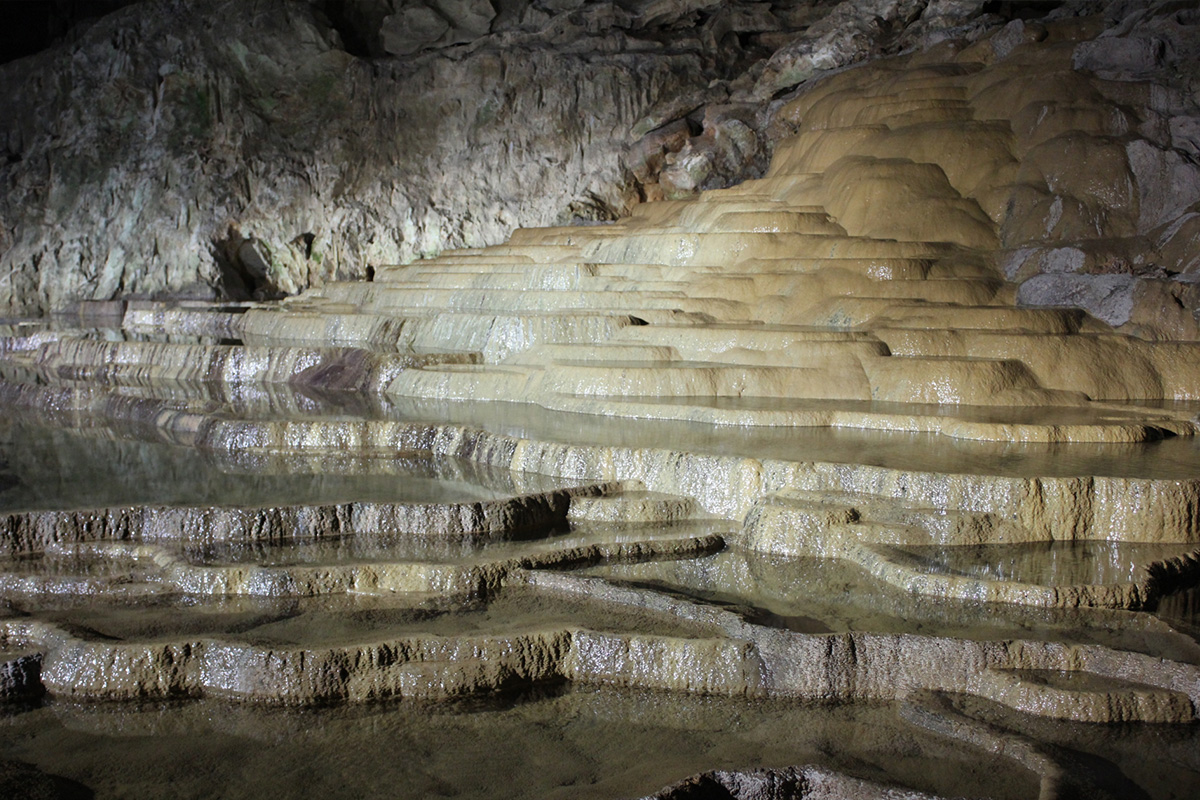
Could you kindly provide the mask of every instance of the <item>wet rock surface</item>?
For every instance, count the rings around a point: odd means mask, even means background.
[[[398,794],[417,797],[452,792],[468,797],[640,797],[714,767],[735,772],[746,760],[826,762],[822,749],[841,750],[845,755],[828,772],[856,769],[878,784],[889,779],[917,783],[930,794],[1019,797],[1036,792],[1036,784],[1024,775],[1003,769],[1003,762],[900,722],[891,706],[814,710],[785,704],[749,705],[721,698],[637,692],[597,687],[560,691],[535,691],[451,704],[409,703],[388,708],[353,706],[326,709],[319,725],[310,710],[253,708],[208,701],[168,704],[60,704],[35,710],[3,729],[7,742],[38,729],[58,743],[52,752],[64,755],[72,751],[97,764],[109,760],[133,739],[145,744],[130,755],[129,782],[118,790],[157,794],[164,780],[183,796],[200,796],[216,789],[270,791],[292,797],[315,791],[345,797],[375,793],[381,784]],[[98,796],[116,793],[107,779],[94,788]],[[950,765],[963,776],[956,784],[943,779]],[[70,758],[53,759],[60,772]],[[178,758],[181,749],[198,757]]]
[[[203,170],[163,184],[183,198],[203,184],[220,214],[254,205],[273,225],[313,194],[241,181],[327,119],[290,88],[340,69],[325,99],[379,115],[348,151],[346,126],[322,131],[307,184],[369,217],[376,190],[345,183],[347,163],[386,182],[363,158],[402,115],[428,112],[446,123],[429,145],[453,150],[470,115],[469,158],[512,144],[511,164],[615,187],[628,125],[640,139],[634,189],[650,200],[608,224],[516,229],[506,243],[452,250],[410,264],[373,262],[369,281],[331,280],[345,264],[315,258],[327,240],[351,261],[362,226],[316,199],[304,211],[329,227],[292,240],[286,259],[264,229],[214,229],[199,216],[165,216],[148,196],[143,239],[185,230],[191,265],[160,286],[128,256],[90,260],[122,296],[0,330],[0,732],[0,779],[48,792],[94,791],[97,795],[370,794],[385,783],[405,796],[622,797],[1186,797],[1199,787],[1200,597],[1200,344],[1188,300],[1192,191],[1189,9],[1169,4],[1063,4],[1053,12],[992,15],[992,3],[831,4],[373,2],[263,3],[149,5],[194,25],[219,8],[235,30],[274,30],[266,56],[239,34],[197,54],[168,36],[141,51],[120,37],[130,19],[153,39],[154,14],[106,16],[42,59],[78,57],[82,78],[74,89],[3,84],[47,104],[100,79],[83,67],[135,50],[103,83],[131,103],[162,46],[180,57],[130,131],[151,120],[169,137],[183,129],[167,96],[199,74],[212,130],[188,133],[199,165],[232,165],[218,191]],[[403,242],[475,243],[454,220],[490,242],[516,223],[503,160],[496,171],[439,172],[423,230]],[[607,133],[560,161],[532,159],[503,120],[536,85],[540,108]],[[127,297],[191,283],[210,259],[259,298],[218,302]],[[426,104],[450,83],[475,93],[499,72],[513,93],[493,109],[456,94],[445,112],[399,105],[389,80]],[[38,275],[50,306],[70,295],[71,252]],[[15,248],[42,249],[60,229],[19,223]],[[544,180],[515,180],[541,213],[561,201]],[[428,178],[448,162],[393,140]],[[419,181],[388,213],[405,214],[431,189]],[[587,215],[605,217],[624,200],[596,194]],[[612,93],[611,118],[575,118]],[[89,188],[58,208],[90,215]],[[414,255],[375,238],[385,261]],[[223,82],[236,62],[247,74],[234,92]],[[239,123],[253,101],[263,127]],[[278,50],[297,31],[305,47]],[[554,64],[562,83],[537,79]]]
[[[179,413],[188,390],[149,380],[138,389],[90,371],[61,385],[142,394],[136,403],[63,403],[63,393],[26,384],[5,463],[16,479],[3,495],[9,559],[3,563],[4,645],[41,659],[35,689],[50,693],[47,707],[9,717],[13,736],[45,712],[81,724],[69,701],[172,702],[169,727],[151,733],[157,742],[199,731],[187,708],[220,700],[270,707],[390,701],[439,703],[536,687],[615,687],[618,692],[661,691],[656,707],[690,697],[728,698],[751,710],[770,703],[906,704],[879,741],[891,755],[872,767],[839,757],[779,771],[706,773],[678,784],[697,762],[672,760],[633,783],[601,781],[601,796],[635,796],[670,782],[658,796],[920,797],[949,795],[1032,796],[1028,784],[1129,788],[1044,740],[1048,733],[971,706],[947,712],[943,693],[980,699],[1034,718],[1149,724],[1192,731],[1200,650],[1193,638],[1141,611],[1150,595],[1119,592],[1128,575],[1157,575],[1156,591],[1171,592],[1193,580],[1188,569],[1162,567],[1180,554],[1188,565],[1194,533],[1164,521],[1155,535],[1176,544],[1107,551],[1093,567],[1070,549],[1043,560],[1003,544],[953,554],[953,542],[1033,539],[1085,523],[1044,484],[1031,530],[999,507],[952,510],[939,475],[941,508],[923,506],[912,472],[904,503],[876,491],[797,490],[729,495],[748,459],[595,444],[564,449],[533,429],[501,433],[386,420],[278,419],[279,410],[225,405]],[[336,470],[348,480],[325,491],[353,492],[355,476],[423,477],[460,485],[408,491],[431,495],[512,497],[524,508],[534,487],[563,507],[510,539],[503,526],[465,537],[437,514],[438,504],[415,503],[411,518],[362,516],[360,500],[319,513],[313,506],[273,506],[266,517],[253,506],[113,506],[104,494],[129,492],[120,480],[94,488],[95,510],[22,511],[31,498],[59,506],[98,468],[165,439],[173,455],[125,457],[130,481],[157,480],[156,492],[197,472],[181,465],[197,458],[219,471],[290,474]],[[993,751],[995,740],[1034,742],[979,784],[971,769],[943,761],[933,782],[913,771],[911,735],[926,743],[964,741]],[[929,577],[982,564],[973,580],[1001,587],[1009,569],[1027,588],[986,599],[922,587],[896,592],[888,569]],[[863,481],[877,467],[808,465],[758,462],[771,481]],[[134,778],[102,776],[52,748],[35,763],[106,792]],[[130,710],[73,744],[98,753],[142,713]],[[1199,766],[1169,754],[1168,792],[1190,785]],[[1061,580],[1066,576],[1110,591],[1111,603],[1082,602]],[[762,553],[761,541],[801,541],[811,527],[817,551]],[[845,526],[883,568],[847,549],[832,526]],[[33,493],[40,471],[55,474],[62,488]],[[489,735],[495,720],[466,714],[463,724]],[[716,724],[707,712],[689,712],[681,727]],[[763,510],[773,505],[801,518],[782,525]],[[1103,499],[1087,498],[1089,523],[1103,517]],[[1004,479],[983,472],[967,496]],[[808,764],[790,736],[785,759]],[[1150,481],[1145,489],[1188,486],[1192,481]],[[1126,535],[1137,516],[1111,527],[1110,536]],[[1057,602],[1034,602],[1033,590],[1052,593]],[[233,766],[258,756],[225,754]],[[60,431],[38,428],[49,413]],[[40,439],[41,457],[21,456]],[[165,467],[182,458],[177,477]]]
[[[85,786],[77,782],[46,774],[29,764],[16,761],[2,761],[0,765],[0,789],[6,796],[28,798],[32,800],[83,800],[94,797],[94,793]]]

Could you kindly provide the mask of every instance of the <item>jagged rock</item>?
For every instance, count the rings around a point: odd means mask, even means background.
[[[40,680],[42,657],[41,653],[16,653],[0,650],[0,700],[37,697],[43,692]],[[0,778],[0,786],[4,785]]]
[[[640,189],[644,201],[654,201],[664,199],[664,194],[659,183],[659,177],[667,163],[667,158],[682,151],[688,144],[692,132],[687,120],[676,120],[643,137],[624,154],[622,161],[623,165],[633,177]]]
[[[1074,52],[1074,65],[1076,69],[1088,70],[1101,74],[1115,74],[1126,76],[1147,74],[1162,66],[1167,44],[1160,39],[1147,36],[1134,38],[1102,37],[1079,45]]]
[[[651,110],[649,114],[634,125],[631,131],[631,136],[636,139],[640,139],[656,129],[663,127],[669,123],[678,120],[705,105],[713,94],[709,88],[671,97]]]
[[[632,4],[636,10],[637,18],[642,24],[671,23],[677,22],[682,18],[696,11],[710,8],[720,4],[718,0],[639,0]]]
[[[45,311],[81,299],[167,292],[199,295],[290,292],[340,276],[362,275],[368,265],[404,261],[448,247],[498,242],[516,226],[571,220],[584,206],[607,218],[626,206],[619,159],[631,127],[657,99],[683,93],[712,80],[699,39],[647,44],[625,53],[610,33],[629,21],[613,13],[575,26],[569,5],[558,4],[558,27],[544,34],[519,28],[489,47],[487,33],[467,56],[444,57],[445,47],[414,61],[362,61],[342,49],[375,23],[375,36],[384,25],[377,3],[332,6],[345,37],[308,3],[157,0],[119,11],[97,22],[76,40],[2,67],[0,153],[0,300],[9,313]],[[463,23],[453,31],[482,32],[483,22]]]
[[[867,9],[856,9],[857,3],[845,2],[840,4],[824,19],[814,25],[798,40],[777,52],[765,65],[764,72],[754,86],[754,97],[764,99],[807,80],[822,71],[835,69],[861,60],[870,54],[882,36],[884,22],[895,19],[899,0],[874,0]],[[868,14],[859,14],[860,10],[866,10]]]
[[[1200,203],[1200,166],[1176,151],[1163,149],[1143,139],[1137,139],[1125,146],[1130,169],[1138,190],[1138,233],[1146,233],[1157,227],[1173,223],[1192,207]]]
[[[753,769],[742,771],[714,771],[694,776],[645,798],[642,800],[806,800],[848,800],[855,798],[862,800],[935,800],[934,796],[890,787],[813,766],[777,769]]]
[[[481,37],[489,31],[491,21],[495,18],[496,12],[490,0],[432,0],[433,6],[452,22],[454,30],[453,37],[448,43],[458,43],[472,40]]]
[[[1041,26],[1026,25],[1024,21],[1018,19],[1011,22],[989,39],[990,45],[997,60],[1003,60],[1019,45],[1039,40],[1045,37],[1046,33],[1045,29]]]
[[[1133,275],[1108,275],[1046,274],[1031,278],[1021,285],[1018,298],[1021,303],[1034,306],[1049,306],[1062,305],[1083,308],[1096,317],[1113,326],[1122,326],[1130,320],[1133,310],[1133,295],[1137,281]]]
[[[665,198],[686,197],[704,189],[719,188],[735,183],[745,175],[762,169],[761,158],[762,151],[756,131],[736,113],[728,113],[729,107],[709,106],[706,110],[702,134],[689,139],[679,150],[667,153],[657,179]]]
[[[385,17],[382,22],[380,31],[385,51],[395,55],[407,55],[432,45],[451,30],[451,23],[435,9],[424,5],[410,5],[402,8],[395,14]]]
[[[769,60],[754,86],[753,97],[762,100],[810,79],[820,73],[849,65],[886,51],[911,24],[915,28],[908,41],[922,36],[931,44],[939,40],[935,32],[959,26],[980,13],[983,3],[976,0],[930,3],[925,0],[870,0],[866,2],[841,2],[791,43],[777,51]]]
[[[472,41],[488,34],[492,20],[496,17],[496,12],[489,0],[434,0],[429,4],[408,4],[398,8],[396,13],[382,18],[380,29],[384,51],[393,55],[406,56],[428,47],[443,47]]]
[[[1157,244],[1165,263],[1174,264],[1187,281],[1194,282],[1200,274],[1200,211],[1190,209],[1160,231]]]
[[[975,0],[930,0],[919,18],[903,30],[897,43],[903,50],[913,47],[927,49],[943,42],[968,43],[976,41],[1003,23],[1003,18],[993,13],[984,13],[985,4]]]
[[[789,768],[781,770],[754,769],[743,772],[720,771],[694,776],[654,794],[643,800],[797,800],[804,797],[809,784],[802,768]]]

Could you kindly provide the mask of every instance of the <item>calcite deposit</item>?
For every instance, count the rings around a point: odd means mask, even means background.
[[[614,45],[590,64],[626,102],[604,126],[633,125],[624,190],[647,200],[604,224],[519,227],[503,243],[447,250],[404,264],[397,249],[355,250],[370,279],[322,280],[286,299],[146,298],[136,280],[176,289],[204,271],[193,264],[167,280],[114,256],[111,287],[56,317],[9,321],[0,345],[0,693],[12,701],[0,724],[0,788],[100,795],[377,794],[384,782],[406,796],[739,798],[1190,797],[1200,786],[1200,630],[1195,599],[1200,578],[1200,332],[1196,317],[1196,76],[1178,65],[1192,52],[1200,17],[1187,3],[1071,3],[1019,13],[951,2],[816,3],[788,11],[768,4],[428,2],[289,6],[282,19],[354,80],[328,88],[340,104],[373,97],[372,70],[538,70],[493,48],[499,40],[562,46],[587,32]],[[651,77],[619,68],[621,31],[700,29],[762,56],[692,92],[668,65],[691,46],[653,50]],[[17,263],[58,235],[24,221],[14,227],[12,309],[80,299],[54,283],[76,267]],[[561,181],[609,180],[614,144],[576,150]],[[270,246],[241,232],[220,252],[249,277]],[[501,195],[507,161],[485,174],[446,170],[448,179]],[[335,213],[293,255],[348,236]],[[368,214],[354,187],[316,172],[345,206]],[[203,223],[164,217],[149,203],[154,224],[211,237]],[[89,48],[136,6],[97,22],[78,41]],[[278,189],[261,214],[308,196]]]

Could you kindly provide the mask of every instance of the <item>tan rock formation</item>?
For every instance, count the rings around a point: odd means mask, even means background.
[[[288,706],[423,701],[442,711],[461,698],[542,687],[735,701],[746,714],[772,704],[827,703],[817,714],[883,714],[884,765],[839,755],[857,743],[818,748],[816,766],[754,771],[654,771],[661,798],[711,790],[731,796],[890,797],[977,793],[972,763],[1004,775],[984,793],[1092,796],[1181,795],[1200,777],[1194,720],[1200,699],[1195,589],[1200,580],[1200,469],[1196,456],[1200,339],[1188,314],[1155,315],[1184,270],[1149,271],[1147,244],[1167,225],[1175,258],[1188,259],[1191,165],[1163,137],[1186,133],[1160,83],[1126,80],[1162,66],[1152,41],[1065,14],[968,35],[826,76],[775,106],[774,126],[786,130],[763,177],[687,198],[645,203],[610,225],[518,229],[508,242],[375,269],[372,281],[334,281],[278,303],[107,303],[49,323],[16,323],[0,341],[0,643],[6,696],[43,690],[60,700],[199,701]],[[438,50],[512,18],[493,4],[422,2],[391,10],[377,46],[399,52]],[[821,47],[881,48],[888,22],[936,5],[880,2],[866,42],[821,23],[739,91],[769,95],[811,67]],[[1097,303],[1034,309],[1024,300],[1056,275],[1116,288]],[[1110,747],[1107,724],[1150,723],[1178,748]],[[740,131],[707,94],[696,101],[714,148]],[[640,20],[675,20],[711,8],[707,3],[646,3],[625,12]],[[890,754],[938,752],[970,747],[923,778]],[[57,751],[35,763],[48,770],[93,779]],[[1154,4],[1146,26],[1200,22]]]

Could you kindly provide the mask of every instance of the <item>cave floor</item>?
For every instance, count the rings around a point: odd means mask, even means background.
[[[275,383],[113,381],[14,365],[4,377],[9,416],[0,426],[6,554],[0,565],[9,701],[0,724],[0,749],[13,785],[51,787],[62,796],[152,796],[369,795],[384,783],[402,797],[640,797],[702,770],[808,766],[879,791],[889,785],[939,796],[1029,797],[1052,786],[1084,796],[1188,797],[1200,787],[1194,704],[1200,684],[1195,548],[1188,535],[1121,535],[1121,526],[1187,503],[1200,472],[1191,436],[1139,442],[985,442],[930,433],[826,428],[718,427],[695,422],[625,420],[497,402],[391,402],[359,392]],[[1079,512],[1111,533],[1062,541],[1029,534]]]

